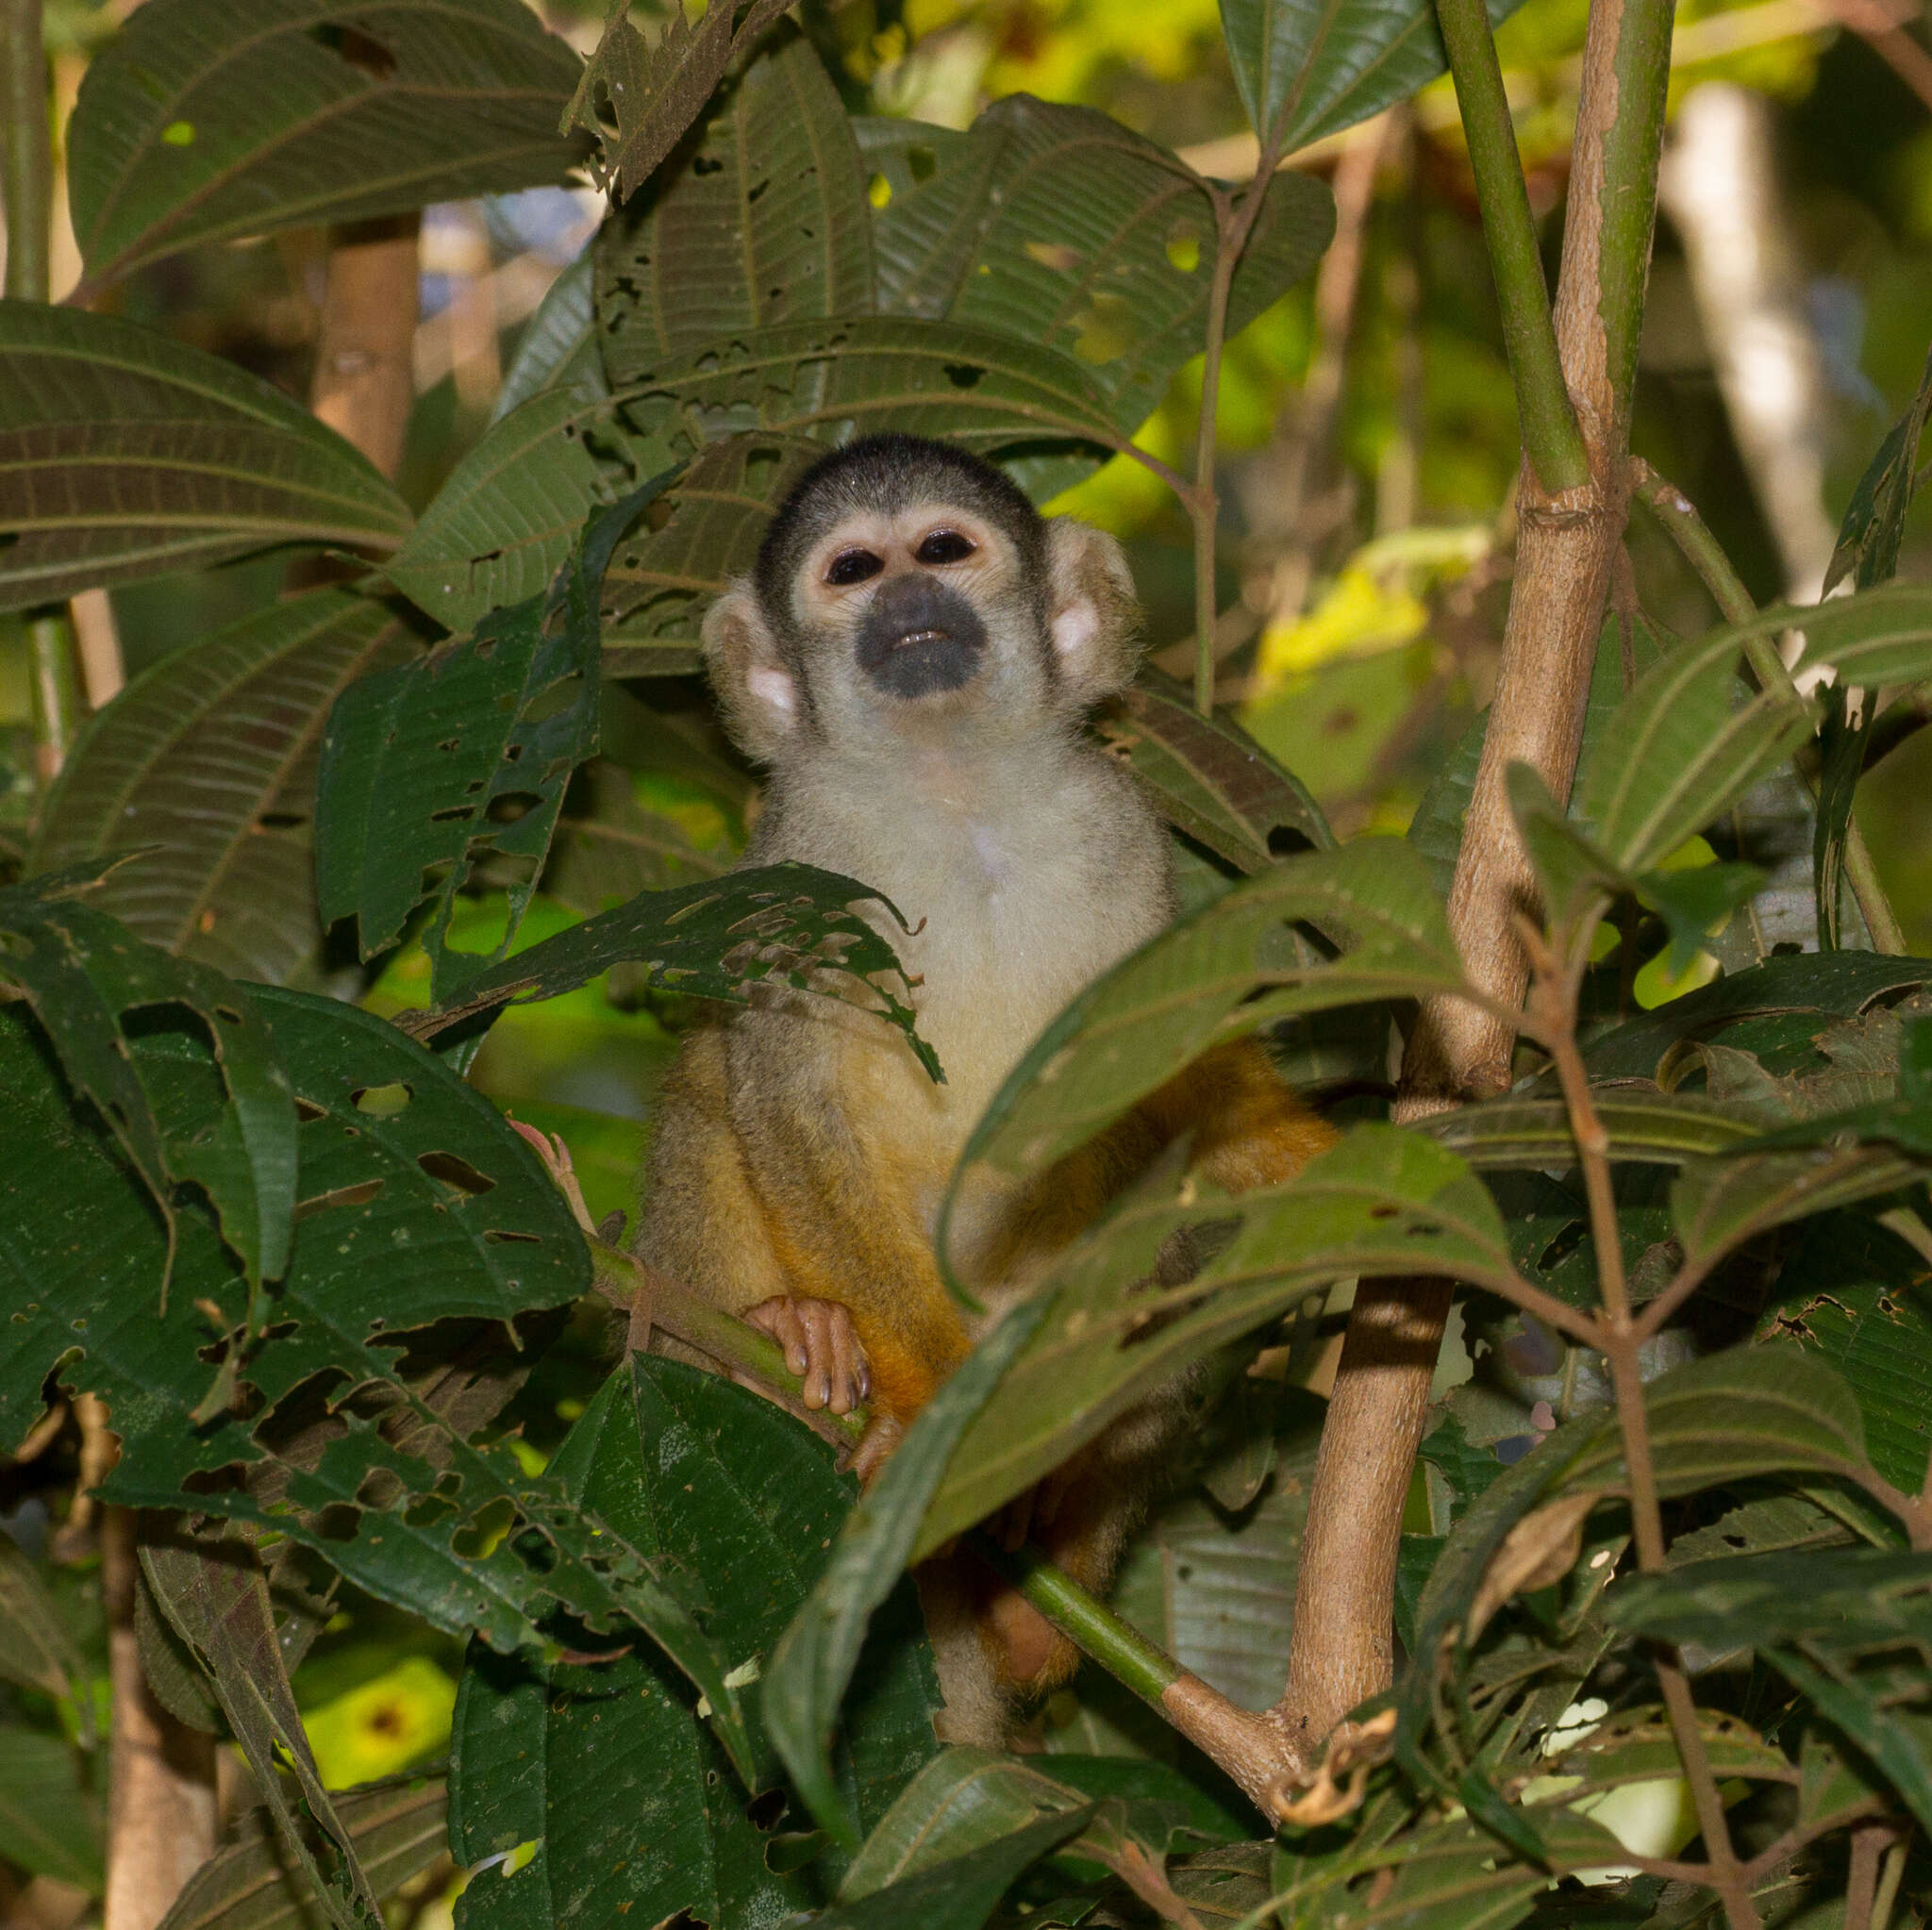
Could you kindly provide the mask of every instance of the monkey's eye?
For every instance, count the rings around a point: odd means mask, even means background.
[[[924,564],[940,565],[960,561],[974,553],[975,547],[973,541],[959,532],[948,529],[941,529],[931,533],[923,541],[915,553],[916,560]]]
[[[832,561],[826,571],[825,579],[829,585],[842,586],[862,582],[879,574],[884,566],[880,557],[862,548],[854,548],[840,553]]]

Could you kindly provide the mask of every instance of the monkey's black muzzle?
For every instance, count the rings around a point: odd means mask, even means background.
[[[875,592],[859,625],[856,643],[858,662],[877,686],[891,695],[911,699],[959,689],[975,675],[987,640],[985,629],[970,602],[958,591],[923,574],[904,574],[889,580]]]

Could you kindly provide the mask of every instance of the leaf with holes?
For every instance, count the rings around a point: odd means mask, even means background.
[[[663,1922],[685,1910],[713,1924],[762,1922],[827,1902],[840,1874],[840,1858],[784,1859],[767,1853],[800,1843],[807,1820],[794,1812],[774,1835],[785,1805],[758,1724],[774,1645],[827,1563],[827,1548],[854,1503],[856,1487],[817,1437],[757,1395],[712,1375],[658,1357],[637,1356],[602,1388],[551,1466],[572,1493],[635,1545],[719,1581],[707,1631],[731,1659],[756,1748],[757,1773],[741,1787],[697,1715],[695,1691],[647,1651],[591,1666],[473,1652],[459,1696],[452,1752],[452,1847],[472,1864],[531,1841],[537,1854],[510,1875],[479,1877],[470,1889],[464,1922],[476,1930],[521,1930],[556,1922],[566,1899],[580,1899],[595,1921]],[[842,1799],[871,1828],[934,1747],[931,1723],[939,1700],[911,1584],[888,1580],[891,1601],[873,1630],[860,1689],[847,1701],[833,1778]]]
[[[741,1761],[749,1752],[720,1662],[691,1620],[686,1582],[654,1565],[545,1476],[530,1476],[505,1444],[471,1445],[402,1375],[395,1351],[404,1335],[444,1322],[507,1323],[528,1309],[562,1306],[589,1289],[589,1258],[568,1206],[528,1148],[486,1100],[391,1025],[337,1002],[263,987],[255,990],[298,1098],[303,1190],[291,1258],[263,1338],[250,1346],[240,1333],[246,1288],[203,1215],[177,1208],[173,1296],[158,1317],[155,1297],[171,1242],[104,1125],[72,1106],[23,1006],[0,1007],[0,1080],[11,1102],[0,1127],[0,1288],[12,1339],[0,1363],[0,1439],[18,1441],[41,1412],[45,1379],[106,1399],[125,1452],[104,1492],[129,1506],[194,1507],[274,1531],[311,1550],[356,1585],[450,1633],[475,1632],[503,1651],[539,1640],[538,1626],[561,1606],[593,1631],[641,1624],[709,1697],[726,1744]],[[129,1042],[142,1071],[190,1134],[223,1105],[217,1066],[195,1036],[146,1033]],[[242,1405],[217,1406],[196,1426],[187,1409],[207,1382],[211,1352]],[[400,1439],[376,1424],[398,1406],[415,1415],[414,1433]]]
[[[1019,93],[991,104],[963,137],[908,122],[859,122],[861,150],[875,177],[878,306],[885,311],[984,327],[1065,353],[1091,373],[1117,429],[1130,433],[1152,413],[1178,368],[1200,352],[1215,266],[1216,222],[1207,184],[1171,152],[1091,108],[1057,106]],[[1334,205],[1325,186],[1309,175],[1278,175],[1229,289],[1226,332],[1231,338],[1311,271],[1333,235]]]
[[[1784,1255],[1774,1292],[1759,1322],[1759,1337],[1788,1339],[1841,1373],[1858,1402],[1870,1459],[1880,1474],[1904,1492],[1919,1492],[1924,1482],[1932,1436],[1932,1287],[1923,1256],[1894,1234],[1860,1214],[1842,1212],[1810,1218]]]
[[[418,903],[435,900],[427,939],[437,997],[504,955],[534,889],[571,772],[597,750],[599,681],[598,600],[605,563],[625,527],[671,477],[666,471],[587,529],[573,559],[546,592],[485,619],[475,633],[399,670],[364,678],[344,693],[329,715],[318,781],[317,894],[325,923],[355,914],[365,959],[393,943]],[[450,951],[446,941],[456,897],[484,857],[518,866],[507,884],[508,919],[489,958]]]
[[[588,520],[629,491],[677,468],[680,458],[660,441],[630,435],[602,394],[563,386],[542,390],[496,422],[460,459],[383,573],[413,602],[454,630],[471,626],[492,611],[543,595],[558,571],[567,565]]]
[[[607,676],[675,674],[699,668],[699,629],[705,611],[732,577],[750,572],[770,515],[809,464],[826,453],[824,443],[787,436],[758,433],[730,437],[703,450],[663,497],[664,519],[658,526],[638,530],[613,553],[605,586],[605,670]]]
[[[1154,792],[1157,804],[1174,827],[1247,873],[1261,870],[1285,854],[1274,841],[1284,836],[1316,849],[1334,848],[1335,838],[1314,798],[1224,711],[1204,720],[1194,708],[1188,691],[1158,673],[1144,669],[1134,686],[1097,721],[1101,738]]]
[[[1408,98],[1448,68],[1434,8],[1424,0],[1343,0],[1338,5],[1317,5],[1308,0],[1221,0],[1222,25],[1238,89],[1257,134],[1281,156],[1366,119],[1385,107]],[[1522,0],[1489,0],[1491,25],[1508,17]]]
[[[354,447],[266,382],[226,361],[126,322],[77,308],[0,300],[0,607],[17,607],[65,597],[78,590],[205,566],[275,544],[339,543],[391,549],[404,537],[411,519],[403,500]]]
[[[249,1325],[261,1282],[280,1276],[288,1264],[296,1187],[296,1118],[289,1085],[269,1023],[252,993],[205,965],[173,957],[130,936],[115,920],[85,901],[113,861],[98,861],[0,890],[0,975],[10,981],[40,1019],[72,1089],[96,1106],[172,1224],[175,1185],[185,1182],[200,1187],[218,1213],[223,1237],[242,1261],[249,1288]],[[184,1029],[211,1045],[218,1104],[212,1112],[178,1106],[173,1090],[129,1045],[132,1037],[180,1037]]]
[[[734,55],[752,45],[783,13],[783,0],[753,0],[739,19],[740,0],[708,9],[694,26],[681,9],[670,16],[650,42],[628,22],[628,0],[614,10],[596,47],[583,70],[566,111],[566,125],[579,126],[594,138],[600,150],[592,170],[617,204],[626,200],[661,164],[709,100]]]
[[[1463,990],[1459,961],[1421,857],[1397,840],[1365,839],[1335,851],[1301,854],[1244,881],[1133,954],[1071,1003],[1032,1046],[982,1117],[959,1161],[941,1221],[941,1242],[960,1185],[980,1163],[1008,1175],[1043,1171],[1172,1077],[1210,1046],[1280,1017],[1374,1000]],[[1345,939],[1340,957],[1325,957],[1295,934],[1302,920]]]
[[[836,90],[809,41],[789,23],[776,30],[741,73],[723,90],[678,158],[606,222],[595,241],[595,304],[603,364],[613,386],[624,387],[662,358],[731,335],[787,323],[862,313],[873,308],[871,222],[858,150]]]
[[[358,677],[417,656],[419,641],[383,603],[351,590],[327,588],[302,592],[173,654],[145,672],[85,725],[63,765],[28,861],[34,869],[64,866],[131,846],[153,846],[139,862],[110,872],[88,900],[150,942],[241,978],[278,983],[312,969],[323,933],[316,907],[312,857],[316,769],[324,725],[335,697]]]
[[[1773,1153],[1754,1153],[1743,1140],[1724,1157],[1688,1161],[1670,1190],[1673,1224],[1687,1264],[1705,1273],[1727,1253],[1770,1228],[1909,1187],[1924,1166],[1880,1145],[1854,1145]]]
[[[904,930],[897,909],[859,882],[790,862],[734,872],[722,878],[641,895],[485,970],[463,983],[458,1003],[412,1021],[412,1030],[425,1038],[505,1003],[546,999],[583,985],[622,961],[641,964],[643,982],[685,994],[748,1005],[753,985],[774,978],[791,989],[837,997],[874,1011],[897,1028],[935,1081],[943,1076],[933,1049],[915,1032],[909,988],[893,951],[873,923],[849,908],[870,900]]]
[[[572,51],[514,0],[372,0],[347,19],[331,0],[154,0],[90,61],[69,132],[74,223],[92,289],[189,244],[240,239],[288,226],[337,223],[564,180],[583,158],[583,143],[558,136],[557,122],[578,75]]]
[[[687,452],[734,432],[760,430],[837,440],[884,427],[950,440],[990,458],[1025,444],[1060,441],[1115,449],[1124,442],[1110,420],[1105,394],[1084,365],[1048,349],[983,329],[887,316],[861,316],[791,324],[733,334],[695,350],[654,360],[616,393],[642,432],[664,436]]]
[[[966,1529],[1055,1468],[1132,1404],[1164,1387],[1193,1362],[1252,1331],[1335,1279],[1428,1273],[1492,1286],[1515,1279],[1503,1223],[1485,1187],[1454,1154],[1395,1127],[1364,1123],[1288,1181],[1230,1197],[1201,1197],[1163,1174],[1145,1183],[1055,1260],[1038,1290],[1049,1299],[1038,1331],[972,1422],[921,1526],[915,1559]],[[1162,1285],[1158,1260],[1169,1241],[1187,1242],[1201,1258],[1198,1270],[1179,1285]]]

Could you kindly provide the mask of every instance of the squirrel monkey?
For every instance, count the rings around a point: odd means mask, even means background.
[[[931,1083],[896,1030],[858,1008],[784,994],[708,1021],[689,1036],[664,1090],[636,1247],[641,1257],[781,1341],[808,1405],[843,1414],[869,1401],[873,1417],[854,1464],[868,1478],[988,1324],[1023,1294],[1040,1267],[1173,1140],[1191,1134],[1194,1168],[1229,1191],[1288,1177],[1334,1136],[1275,1076],[1254,1040],[1213,1052],[1031,1187],[987,1183],[955,1208],[956,1249],[984,1314],[966,1314],[943,1285],[932,1248],[937,1213],[968,1133],[1038,1033],[1089,982],[1167,924],[1176,907],[1168,834],[1130,774],[1083,734],[1086,713],[1130,682],[1139,613],[1124,559],[1112,538],[1066,517],[1045,522],[1010,479],[960,448],[896,434],[848,442],[808,470],[772,521],[752,571],[716,602],[703,625],[705,657],[728,729],[770,776],[744,864],[799,860],[862,880],[889,896],[913,924],[909,935],[880,922],[910,977],[919,1028],[939,1053],[947,1083]],[[1016,1593],[963,1551],[924,1564],[919,1578],[947,1705],[947,1739],[1000,1744],[1014,1704],[1071,1673],[1077,1653]],[[1175,1400],[1158,1396],[1123,1417],[1006,1518],[1089,1589],[1104,1591],[1174,1427]]]

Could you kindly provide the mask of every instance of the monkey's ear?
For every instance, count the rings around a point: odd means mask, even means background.
[[[706,613],[701,631],[703,653],[728,734],[743,752],[758,761],[770,762],[780,756],[798,723],[799,694],[793,674],[786,668],[748,578],[732,583]]]
[[[1131,681],[1139,656],[1140,611],[1132,578],[1119,543],[1110,536],[1067,516],[1047,523],[1051,639],[1064,688],[1083,707],[1124,689]]]

